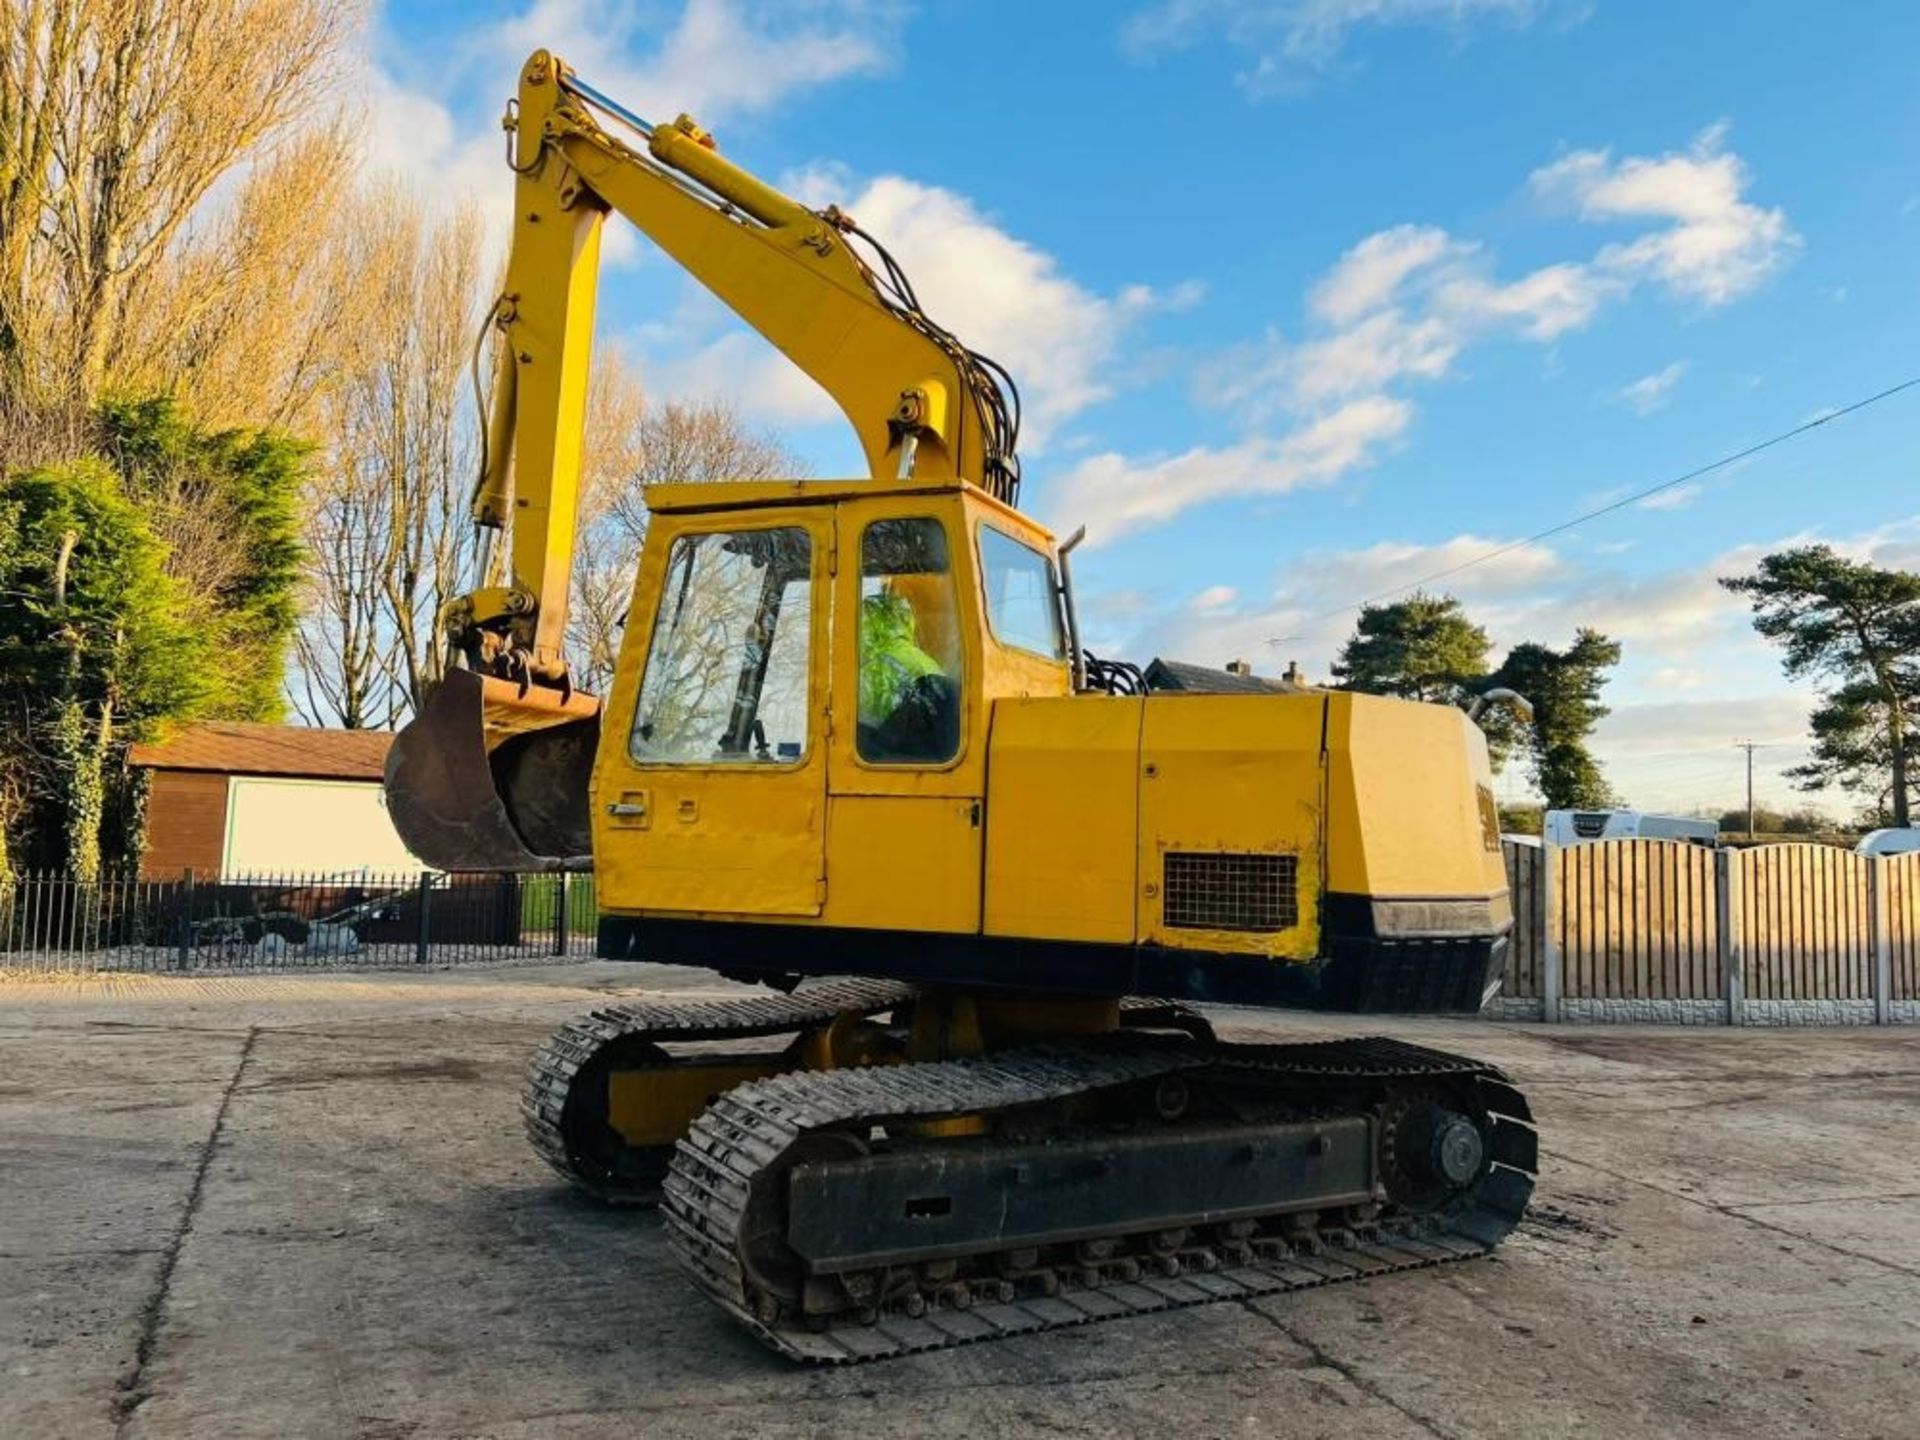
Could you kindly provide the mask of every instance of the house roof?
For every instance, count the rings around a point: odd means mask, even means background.
[[[386,731],[326,729],[230,722],[183,726],[162,742],[133,745],[128,758],[131,765],[156,769],[223,772],[233,774],[380,781],[393,735]]]
[[[1291,693],[1301,688],[1283,679],[1255,676],[1178,661],[1157,658],[1150,662],[1143,673],[1150,690],[1204,693],[1245,693],[1254,694]]]

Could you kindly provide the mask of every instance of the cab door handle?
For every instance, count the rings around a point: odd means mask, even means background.
[[[645,789],[619,791],[619,798],[606,804],[606,813],[617,823],[625,827],[645,829],[650,828],[649,795]]]

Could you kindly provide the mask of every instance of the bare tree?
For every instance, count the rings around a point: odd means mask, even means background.
[[[0,353],[14,360],[17,380],[48,394],[93,394],[126,358],[135,320],[216,185],[300,134],[321,111],[358,22],[360,6],[335,0],[11,0],[0,9]],[[203,291],[231,275],[202,270]]]
[[[644,533],[644,507],[639,507],[638,525],[633,523],[632,495],[645,462],[646,404],[637,376],[618,349],[608,348],[598,354],[590,381],[577,514],[574,564],[571,576],[567,646],[576,682],[591,693],[603,693],[613,674],[620,634],[633,585],[640,540]]]
[[[313,554],[309,609],[297,646],[302,673],[295,704],[309,717],[351,726],[390,724],[418,703],[442,672],[439,609],[471,584],[475,545],[466,504],[478,468],[477,431],[465,384],[472,346],[482,321],[482,231],[478,213],[464,209],[444,219],[425,218],[409,194],[384,185],[357,197],[338,238],[339,284],[357,298],[359,322],[333,363],[320,402],[329,447],[311,498],[308,540]]]
[[[393,724],[397,711],[387,673],[392,634],[385,620],[382,588],[378,579],[390,543],[389,492],[380,478],[358,469],[330,464],[317,469],[309,500],[306,534],[309,555],[304,611],[296,637],[297,674],[289,689],[293,708],[308,724],[382,729]]]
[[[750,429],[727,406],[711,403],[646,405],[632,373],[615,351],[596,364],[589,404],[586,464],[583,469],[569,627],[569,649],[582,687],[601,694],[611,682],[648,517],[644,487],[662,483],[801,477],[807,472],[803,461],[776,436]]]
[[[277,426],[310,432],[319,429],[318,399],[346,330],[342,317],[356,312],[335,254],[337,229],[353,215],[353,137],[343,123],[313,129],[281,145],[250,168],[206,224],[198,223],[154,269],[121,328],[112,377],[122,386],[179,393],[202,422],[216,426]]]

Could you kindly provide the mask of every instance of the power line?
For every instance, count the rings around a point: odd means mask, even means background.
[[[1919,374],[1873,394],[1817,416],[1780,433],[1667,480],[1654,484],[1526,537],[1507,542],[1473,558],[1347,604],[1308,617],[1302,624],[1309,624],[1354,610],[1451,576],[1629,506],[1744,460],[1814,429],[1840,419],[1920,385]],[[1279,644],[1298,637],[1294,635],[1270,637],[1267,644]]]

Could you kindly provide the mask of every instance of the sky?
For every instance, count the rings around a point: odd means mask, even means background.
[[[1906,3],[1676,5],[1615,0],[784,0],[387,0],[368,32],[364,91],[371,159],[442,204],[476,203],[499,232],[510,189],[497,119],[528,51],[551,47],[589,82],[651,120],[691,111],[731,158],[813,204],[838,203],[895,251],[933,316],[1013,370],[1025,400],[1023,505],[1061,531],[1089,527],[1074,569],[1090,648],[1142,662],[1154,655],[1325,677],[1360,603],[1468,563],[1428,589],[1458,595],[1495,642],[1564,645],[1590,624],[1624,645],[1595,747],[1617,792],[1640,809],[1736,805],[1750,739],[1761,804],[1804,804],[1780,774],[1803,757],[1809,688],[1789,684],[1738,600],[1715,584],[1778,546],[1822,540],[1858,557],[1920,570],[1920,388],[1544,540],[1526,538],[1920,374],[1920,92],[1911,82],[1920,8]],[[850,432],[821,392],[630,230],[609,239],[597,341],[624,351],[656,399],[719,399],[788,440],[818,477],[861,473]],[[1525,775],[1509,766],[1502,797],[1524,797]]]

